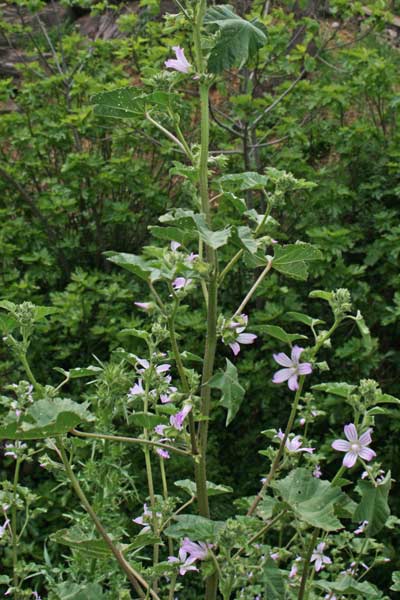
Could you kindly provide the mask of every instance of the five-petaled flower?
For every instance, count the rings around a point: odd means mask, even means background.
[[[192,283],[192,279],[188,278],[181,277],[177,277],[172,283],[172,288],[173,286],[174,291],[178,291],[184,288]]]
[[[345,456],[343,460],[343,465],[348,468],[350,468],[354,466],[358,458],[368,461],[372,460],[377,455],[372,449],[368,447],[371,442],[371,435],[372,429],[370,428],[359,437],[355,424],[351,423],[344,426],[344,432],[347,440],[337,439],[332,443],[332,447],[336,450],[343,452],[346,452]]]
[[[180,432],[183,428],[183,424],[184,420],[189,413],[192,409],[192,405],[188,404],[182,408],[182,410],[175,414],[170,416],[170,422],[171,426],[172,426]]]
[[[318,572],[323,569],[325,564],[331,564],[332,562],[331,558],[323,554],[325,546],[325,542],[320,542],[317,546],[312,555],[310,562],[315,562],[315,571]]]
[[[184,73],[188,73],[191,67],[191,65],[187,60],[184,54],[184,50],[178,46],[175,46],[172,48],[175,53],[177,59],[168,59],[165,63],[165,67]]]
[[[198,560],[204,560],[208,558],[210,550],[213,546],[204,542],[193,542],[187,537],[183,539],[178,554],[179,558],[172,556],[168,556],[168,562],[173,563],[180,563],[179,574],[183,575],[188,571],[197,571],[198,569],[193,564]]]
[[[287,451],[293,453],[302,452],[313,453],[316,448],[303,448],[301,447],[303,443],[301,440],[301,436],[297,435],[291,439],[287,438],[285,444]],[[281,441],[284,437],[284,434],[280,428],[275,437],[278,437]]]
[[[298,380],[298,376],[303,375],[307,375],[312,373],[312,364],[307,362],[303,363],[298,362],[304,349],[296,345],[292,349],[291,355],[290,359],[285,353],[272,354],[274,359],[280,366],[286,367],[279,370],[273,375],[273,383],[280,383],[288,381],[288,386],[291,391],[295,391],[299,388]]]
[[[231,321],[229,324],[229,329],[235,329],[236,338],[232,341],[228,341],[228,345],[229,345],[232,351],[235,356],[239,354],[241,344],[246,345],[253,344],[258,335],[250,333],[244,333],[248,323],[248,316],[244,313],[239,316],[238,321]]]

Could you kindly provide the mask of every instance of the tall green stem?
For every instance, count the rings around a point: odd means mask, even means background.
[[[155,591],[151,589],[149,585],[137,571],[128,563],[123,555],[108,535],[101,522],[83,491],[70,465],[61,436],[58,439],[58,448],[67,475],[75,492],[80,500],[83,506],[90,516],[93,521],[98,532],[116,559],[121,568],[126,574],[133,587],[140,598],[146,597],[142,587],[146,590],[154,600],[161,600]]]
[[[304,558],[304,563],[298,597],[298,600],[304,600],[306,591],[306,586],[308,578],[311,557],[316,544],[317,539],[319,534],[319,529],[315,528],[309,544],[307,548],[306,555]]]
[[[274,478],[282,457],[287,439],[292,429],[304,383],[304,376],[301,376],[299,382],[299,386],[297,390],[283,438],[281,440],[279,448],[271,466],[269,473],[260,491],[255,498],[248,512],[248,516],[252,515],[255,511],[260,501],[262,500],[263,494]]]
[[[18,486],[21,460],[18,456],[16,460],[15,470],[13,484],[13,501],[11,517],[12,541],[13,574],[13,586],[16,592],[14,593],[16,600],[18,600],[18,588],[19,582],[17,568],[18,570],[18,545],[17,522],[17,490]]]

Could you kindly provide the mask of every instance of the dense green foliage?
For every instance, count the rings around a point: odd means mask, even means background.
[[[217,48],[211,64],[217,73],[234,68],[211,89],[211,148],[220,149],[212,167],[211,190],[219,211],[216,229],[223,230],[225,223],[241,223],[240,200],[221,187],[220,173],[227,164],[231,173],[246,171],[267,175],[267,192],[278,198],[274,214],[281,228],[271,218],[267,235],[289,244],[302,239],[321,251],[322,259],[310,263],[307,283],[300,277],[289,283],[278,268],[261,283],[252,302],[252,329],[258,336],[257,343],[246,351],[237,366],[246,395],[237,417],[225,431],[226,413],[222,406],[215,409],[210,434],[209,479],[233,487],[235,498],[253,494],[266,458],[256,452],[266,444],[259,430],[282,427],[289,411],[284,389],[272,385],[273,355],[278,343],[269,326],[290,327],[296,319],[286,313],[308,313],[329,322],[329,310],[323,300],[307,298],[311,289],[349,288],[354,306],[365,319],[336,332],[328,380],[358,384],[362,378],[376,379],[385,393],[400,396],[398,339],[400,333],[399,116],[399,52],[388,28],[387,2],[366,2],[372,15],[366,16],[357,3],[329,2],[318,10],[313,2],[286,2],[273,2],[267,15],[261,2],[236,2],[238,11],[263,23],[249,27],[241,43],[253,46],[254,55],[246,66],[235,63],[229,53]],[[21,41],[25,26],[4,20],[0,24],[11,44],[22,46],[26,59],[18,65],[19,77],[0,80],[0,100],[6,108],[0,118],[0,248],[1,264],[0,297],[18,304],[27,300],[59,309],[46,321],[39,321],[29,351],[30,363],[39,381],[59,384],[61,375],[53,369],[95,366],[89,380],[72,381],[70,395],[90,402],[97,419],[97,431],[132,431],[123,407],[133,376],[121,359],[121,348],[140,354],[144,342],[121,331],[148,322],[132,303],[145,299],[146,285],[105,259],[105,251],[137,253],[149,243],[164,245],[163,234],[156,228],[158,216],[174,208],[187,208],[192,192],[191,174],[182,152],[172,150],[166,138],[139,111],[128,121],[101,120],[92,107],[94,94],[134,84],[147,93],[148,80],[155,77],[162,91],[170,89],[163,64],[173,43],[187,41],[180,17],[162,18],[157,1],[135,3],[131,13],[105,2],[91,8],[95,13],[119,16],[120,38],[92,40],[79,32],[72,19],[52,28],[36,27]],[[49,452],[42,472],[33,456],[22,472],[28,502],[35,512],[21,546],[27,576],[41,570],[31,586],[50,598],[103,598],[129,598],[128,586],[102,547],[81,550],[62,537],[59,529],[73,525],[78,539],[91,538],[94,528],[58,472]],[[131,519],[142,513],[144,474],[141,452],[107,442],[74,439],[74,451],[83,463],[79,477],[101,519],[114,536],[137,533]],[[377,414],[373,444],[382,462],[392,467],[393,479],[399,479],[399,408],[388,408]],[[311,426],[314,440],[351,418],[334,393],[314,392],[319,417]],[[162,122],[179,126],[190,144],[198,139],[198,120],[188,108],[198,100],[195,82],[189,83],[185,99]],[[179,332],[186,340],[185,349],[196,354],[205,318],[199,306],[191,297],[178,317]],[[255,278],[245,262],[228,274],[222,312],[233,313]],[[397,522],[394,516],[387,544],[393,564],[374,573],[375,582],[390,596],[391,572],[399,568]],[[0,347],[2,394],[7,384],[26,378],[5,344]],[[265,210],[264,184],[244,181],[240,190],[250,209]],[[212,506],[215,519],[235,514],[231,501],[222,495]],[[178,456],[174,461],[170,475],[182,480],[193,475]],[[208,19],[229,45],[229,33],[214,14]],[[12,478],[13,460],[5,457],[1,467],[2,479]],[[12,555],[0,545],[6,578],[11,572]],[[217,367],[225,368],[229,351],[217,354]],[[35,13],[45,3],[18,1]],[[65,4],[87,10],[91,3],[79,0]],[[232,249],[221,248],[222,261],[231,258]],[[394,493],[393,514],[400,514],[400,504]],[[243,232],[237,248],[250,243]],[[300,334],[308,334],[307,325],[297,323]]]

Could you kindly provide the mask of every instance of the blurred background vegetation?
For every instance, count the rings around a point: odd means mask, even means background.
[[[387,1],[272,0],[268,2],[239,0],[233,3],[240,14],[264,19],[269,38],[254,64],[226,74],[211,92],[211,149],[225,153],[229,172],[262,171],[271,166],[317,184],[312,189],[290,192],[275,217],[283,224],[276,236],[283,242],[308,241],[320,248],[324,256],[306,284],[289,282],[274,272],[260,287],[250,309],[252,328],[260,336],[256,345],[243,351],[237,364],[247,393],[240,415],[225,431],[222,410],[216,409],[211,432],[210,480],[232,485],[236,496],[253,494],[267,461],[256,452],[263,447],[262,429],[283,426],[288,407],[285,391],[270,384],[276,341],[263,334],[263,324],[285,325],[285,311],[305,312],[319,318],[326,317],[324,305],[307,297],[310,290],[347,287],[373,333],[368,343],[348,330],[338,331],[325,379],[358,383],[361,378],[375,378],[385,392],[399,396],[400,326],[400,178],[399,85],[400,3]],[[178,12],[173,2],[155,0],[123,2],[19,0],[0,4],[0,299],[56,306],[59,310],[39,332],[31,349],[32,366],[42,383],[60,380],[53,367],[71,368],[103,361],[104,369],[95,386],[77,386],[70,392],[80,398],[89,397],[104,428],[111,414],[117,430],[124,429],[121,406],[134,376],[121,367],[111,352],[128,342],[119,334],[124,327],[137,326],[143,321],[132,302],[147,299],[140,283],[105,260],[104,250],[138,253],[152,239],[147,227],[169,208],[185,204],[186,185],[174,161],[181,160],[165,139],[144,120],[105,124],[93,115],[90,99],[96,92],[140,84],[163,71],[163,64],[176,42],[188,49],[190,41],[175,18],[164,19],[164,15]],[[23,550],[30,561],[42,563],[51,598],[64,597],[58,589],[67,569],[71,580],[102,582],[102,566],[79,560],[73,553],[59,563],[63,548],[49,543],[48,534],[73,518],[86,522],[67,489],[61,486],[55,503],[53,478],[32,464],[25,467],[24,483],[34,485],[45,513],[30,524],[30,541]],[[143,494],[139,493],[143,476],[142,460],[128,450],[77,442],[86,464],[81,475],[99,513],[115,532],[132,530],[130,519],[140,514]],[[378,418],[373,443],[383,464],[392,465],[394,479],[399,478],[400,422],[396,408]],[[346,408],[327,396],[315,399],[324,415],[311,429],[316,443],[347,420]],[[227,281],[221,309],[228,315],[239,303],[254,277],[243,264]],[[186,330],[187,350],[198,348],[204,316],[194,301],[180,318],[179,329]],[[190,142],[197,142],[196,88],[189,83],[179,124]],[[25,378],[4,345],[0,345],[0,385]],[[120,575],[107,565],[109,598],[125,597]],[[213,504],[215,516],[233,513],[230,499]],[[1,477],[12,471],[12,459],[1,458]],[[245,198],[251,207],[263,202],[255,191]],[[175,461],[171,472],[184,479],[183,465]],[[383,587],[388,577],[383,568],[376,578]],[[399,495],[392,500],[394,511],[399,515]],[[399,537],[393,530],[392,548],[398,547]],[[83,597],[102,597],[94,588]],[[128,341],[129,350],[139,352],[136,342]],[[220,347],[220,364],[229,353]]]

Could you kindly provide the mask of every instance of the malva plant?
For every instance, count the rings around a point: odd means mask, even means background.
[[[64,390],[75,379],[86,377],[98,382],[106,369],[104,365],[58,371],[64,376],[57,387],[37,381],[29,362],[29,350],[36,325],[52,314],[55,309],[2,301],[4,342],[21,364],[28,380],[11,387],[1,401],[6,413],[0,436],[9,441],[8,454],[15,462],[14,481],[2,483],[1,498],[4,520],[0,536],[12,555],[13,576],[1,580],[6,594],[17,599],[39,594],[32,586],[33,572],[23,568],[18,548],[36,500],[20,483],[21,463],[38,459],[70,485],[93,524],[92,532],[58,531],[54,538],[71,547],[92,548],[114,558],[128,581],[132,598],[229,600],[235,598],[254,599],[379,598],[386,597],[365,576],[389,558],[385,545],[373,537],[392,524],[388,501],[392,474],[383,472],[370,445],[372,428],[383,404],[400,404],[397,399],[382,392],[375,381],[318,383],[329,371],[329,351],[339,326],[358,331],[364,341],[370,336],[361,313],[353,314],[350,293],[345,289],[312,292],[309,296],[327,304],[332,314],[331,324],[299,312],[288,313],[288,319],[307,328],[308,336],[271,325],[263,332],[277,341],[270,372],[265,372],[266,393],[275,393],[272,384],[288,384],[288,421],[280,430],[264,429],[266,463],[260,486],[254,481],[254,495],[232,501],[233,515],[223,520],[214,520],[210,498],[218,494],[233,494],[233,489],[207,480],[207,458],[214,411],[221,406],[227,411],[226,426],[239,417],[246,390],[240,383],[237,365],[247,346],[258,344],[263,335],[246,331],[252,326],[252,302],[271,273],[305,282],[310,265],[321,258],[320,252],[308,243],[278,243],[280,229],[274,210],[284,202],[282,191],[307,190],[308,183],[276,170],[271,183],[268,172],[227,173],[226,158],[210,152],[209,93],[225,70],[249,64],[266,43],[266,31],[261,22],[242,19],[227,5],[208,7],[204,0],[178,3],[182,12],[177,21],[184,31],[192,31],[184,46],[173,46],[163,72],[139,86],[102,92],[93,99],[98,119],[127,119],[140,114],[147,126],[159,130],[170,142],[171,159],[188,189],[187,205],[168,210],[150,229],[156,241],[139,255],[107,251],[108,260],[130,272],[147,286],[148,296],[132,300],[144,316],[142,328],[129,327],[121,332],[128,343],[115,351],[114,363],[129,372],[130,382],[124,393],[123,414],[130,435],[116,432],[121,415],[107,423],[95,416],[88,403],[64,397]],[[99,515],[78,475],[82,462],[75,459],[76,444],[86,440],[137,447],[142,453],[147,485],[142,514],[130,520],[141,529],[128,537],[121,527],[116,535]],[[312,438],[313,424],[324,404],[323,394],[338,397],[351,411],[352,424],[342,423],[327,435],[326,443],[317,447]],[[220,297],[226,289],[226,275],[240,263],[255,271],[253,282],[238,306],[231,306],[231,315],[221,314]],[[204,317],[203,348],[196,354],[186,349],[181,317],[189,307],[202,303]],[[179,113],[186,101],[185,88],[198,95],[199,106],[192,118],[200,134],[196,144],[189,144],[181,128]],[[185,501],[173,494],[168,469],[176,457],[194,477],[173,482],[190,497]],[[321,475],[339,458],[330,448],[347,454],[331,481]],[[230,202],[235,215],[228,224],[219,212],[221,203]],[[346,439],[332,441],[343,425]],[[358,462],[365,467],[366,479],[357,470]],[[140,356],[132,351],[132,339],[140,349]],[[281,368],[273,375],[274,360]],[[184,57],[193,55],[193,65]]]

